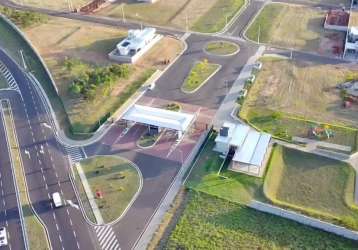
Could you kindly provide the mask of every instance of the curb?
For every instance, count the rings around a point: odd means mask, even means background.
[[[33,213],[37,220],[41,225],[46,235],[47,241],[48,242],[46,242],[49,249],[53,249],[52,246],[49,233],[46,225],[35,210],[32,204],[31,197],[30,199],[29,189],[27,183],[27,179],[26,179],[24,166],[22,158],[20,153],[20,159],[22,171],[21,172],[22,177],[24,180],[25,187],[26,191],[26,198]],[[16,128],[14,128],[14,134],[16,142],[19,146],[19,143],[17,135]],[[9,100],[10,106],[10,108],[11,116],[14,123],[11,106],[11,102]]]
[[[203,52],[208,55],[210,56],[223,57],[228,57],[233,56],[237,54],[241,51],[241,49],[239,45],[235,43],[230,41],[230,42],[222,40],[217,40],[219,41],[210,41],[206,43],[204,49],[203,47]],[[217,54],[215,54],[207,51],[207,46],[212,43],[218,43],[216,42],[221,42],[233,44],[235,47],[236,45],[236,51],[232,53],[226,54],[221,54],[223,55]]]
[[[219,66],[212,74],[208,76],[206,80],[205,80],[197,87],[193,90],[191,91],[187,91],[183,89],[183,85],[180,87],[182,88],[180,88],[182,92],[188,94],[192,94],[196,92],[208,82],[222,67],[223,66],[219,64],[215,64],[213,65]],[[187,76],[186,80],[188,78]],[[190,74],[191,70],[189,73]]]
[[[89,219],[85,210],[84,209],[82,201],[79,197],[80,197],[77,186],[74,182],[75,177],[72,175],[74,175],[73,171],[69,171],[69,176],[77,199],[80,206],[81,211],[86,221],[89,225],[93,227],[102,226],[110,226],[114,225],[120,221],[126,214],[133,204],[138,197],[143,187],[143,177],[142,173],[139,168],[134,162],[130,161],[126,158],[115,155],[111,155],[110,157],[115,157],[120,159],[124,159],[125,161],[129,162],[129,164],[135,168],[139,176],[139,187],[138,189],[131,200],[128,204],[129,205],[125,208],[120,216],[114,220],[110,222],[102,224],[97,224],[93,222]],[[99,156],[110,156],[108,155],[97,155],[86,158],[86,159],[90,159]],[[72,165],[71,168],[72,170]]]

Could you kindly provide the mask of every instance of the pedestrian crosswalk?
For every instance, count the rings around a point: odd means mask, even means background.
[[[18,86],[15,80],[10,71],[9,71],[5,65],[0,62],[0,72],[5,78],[9,85],[9,88],[15,90],[19,90],[18,87]]]
[[[102,250],[119,250],[121,249],[119,243],[118,239],[117,239],[111,226],[95,226],[95,230],[97,237],[99,243]]]
[[[85,158],[84,152],[83,152],[82,148],[78,147],[75,147],[64,145],[64,147],[72,162],[72,163],[76,163],[79,162]]]

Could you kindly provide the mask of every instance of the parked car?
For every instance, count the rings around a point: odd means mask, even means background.
[[[254,82],[256,78],[255,75],[251,75],[247,80],[247,82],[252,83]]]
[[[239,98],[242,98],[246,97],[247,93],[247,90],[246,89],[242,89],[239,93]]]
[[[1,227],[0,230],[0,246],[7,246],[8,244],[8,242],[7,231],[5,227]]]
[[[262,70],[261,69],[263,65],[261,62],[257,61],[254,65],[254,67],[253,65],[254,69],[258,70]]]
[[[62,198],[61,197],[59,193],[57,192],[56,192],[52,194],[52,200],[54,204],[55,207],[57,208],[63,206]]]

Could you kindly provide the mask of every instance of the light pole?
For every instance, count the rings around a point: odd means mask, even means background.
[[[27,70],[27,68],[24,57],[23,52],[24,51],[20,50],[19,49],[22,60],[23,64],[25,70]]]
[[[125,18],[124,7],[124,3],[121,4],[122,18],[122,22],[125,23],[126,22]]]
[[[261,29],[261,25],[259,25],[258,34],[257,43],[260,44],[260,37]]]

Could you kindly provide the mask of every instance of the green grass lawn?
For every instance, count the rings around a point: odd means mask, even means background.
[[[215,41],[217,42],[212,42],[208,43],[205,49],[208,53],[216,55],[229,55],[237,52],[239,49],[238,45],[234,44],[235,43],[220,41]]]
[[[272,156],[264,186],[266,196],[276,204],[302,211],[312,216],[324,218],[351,228],[358,229],[358,210],[355,210],[347,204],[353,204],[355,175],[354,169],[348,165],[337,161],[287,148],[276,146]]]
[[[4,89],[9,87],[7,82],[4,76],[0,73],[0,89]]]
[[[189,191],[189,200],[182,215],[170,236],[165,249],[235,249],[317,249],[324,250],[347,249],[356,249],[357,243],[325,232],[321,231],[278,217],[260,212],[225,200],[201,193]]]
[[[139,138],[138,143],[138,145],[142,147],[150,147],[154,145],[157,141],[159,138],[161,134],[159,133],[158,133],[151,135],[146,132]]]
[[[224,166],[220,175],[217,174],[223,162],[223,160],[218,153],[213,151],[213,149],[215,142],[216,133],[212,133],[209,138],[207,143],[198,157],[189,176],[185,185],[189,188],[223,198],[234,202],[243,203],[247,203],[254,199],[264,201],[265,199],[261,191],[263,183],[262,179],[226,170],[227,166]],[[223,178],[224,175],[227,178]]]
[[[191,93],[196,91],[205,84],[209,77],[217,71],[220,67],[220,65],[207,62],[207,60],[202,60],[204,61],[197,62],[192,68],[188,76],[184,82],[182,86],[182,91],[185,92]]]
[[[334,39],[337,44],[342,44],[344,41],[344,33],[328,31],[323,28],[323,24],[326,12],[318,9],[305,6],[287,4],[273,3],[265,6],[261,13],[257,17],[247,31],[246,36],[253,41],[263,43],[289,48],[308,51],[331,54],[333,53],[332,42]]]
[[[283,10],[283,8],[281,4],[268,4],[270,5],[266,5],[259,15],[251,25],[247,31],[246,36],[250,39],[254,41],[267,42],[269,41],[271,35],[271,31],[273,24],[272,19],[273,19],[281,14]]]
[[[164,107],[166,110],[173,111],[177,112],[181,110],[181,108],[180,104],[176,103],[170,103],[168,104]]]
[[[241,8],[244,4],[246,0],[219,0],[207,13],[197,20],[191,28],[193,31],[209,33],[220,32],[225,26],[227,21],[229,22]]]
[[[123,212],[130,203],[140,187],[141,182],[139,173],[130,162],[122,158],[114,156],[97,156],[97,157],[86,159],[80,162],[92,191],[95,192],[99,189],[103,195],[102,199],[97,198],[96,202],[100,210],[105,223],[108,223],[120,217]],[[82,203],[88,203],[83,194],[81,194]],[[89,218],[93,218],[92,212],[88,210],[86,212],[90,214]],[[84,193],[84,191],[80,186],[79,191]],[[90,209],[87,204],[85,208]],[[79,177],[75,178],[78,180]]]
[[[343,65],[339,65],[317,64],[309,62],[297,60],[289,60],[271,57],[264,57],[259,60],[263,62],[263,66],[256,76],[256,80],[250,89],[248,94],[245,99],[239,114],[241,118],[248,121],[258,128],[280,138],[289,139],[293,136],[304,137],[319,140],[323,140],[332,143],[350,146],[354,152],[356,147],[358,119],[358,113],[353,106],[352,109],[346,109],[342,107],[342,98],[339,90],[335,87],[340,83],[345,82],[348,76],[352,75],[353,71]],[[328,123],[335,136],[329,138],[313,136],[310,132],[314,127],[326,125]],[[330,75],[325,73],[330,71]],[[322,93],[317,96],[317,92]]]

